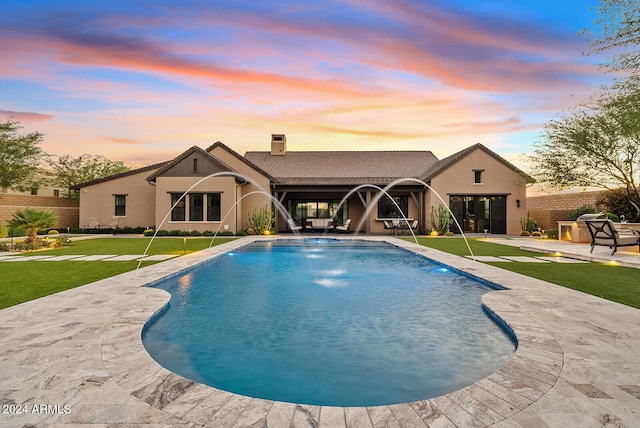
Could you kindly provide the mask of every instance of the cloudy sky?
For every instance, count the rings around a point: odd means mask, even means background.
[[[431,150],[441,158],[478,141],[513,161],[529,151],[543,123],[567,107],[575,105],[608,78],[597,66],[601,58],[586,56],[587,40],[576,33],[594,24],[596,0],[492,0],[487,2],[452,0],[331,0],[258,2],[246,0],[187,1],[145,0],[137,1],[3,0],[0,6],[0,119],[11,117],[24,125],[23,131],[37,130],[45,134],[44,151],[55,154],[100,154],[138,166],[170,159],[195,144],[204,148],[219,140],[242,154],[248,150],[268,150],[271,133],[286,133],[289,150]]]

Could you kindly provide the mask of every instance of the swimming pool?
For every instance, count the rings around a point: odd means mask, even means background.
[[[474,383],[502,367],[515,353],[515,344],[510,336],[482,311],[480,297],[489,290],[485,284],[390,244],[363,241],[313,240],[276,240],[254,243],[154,285],[173,294],[167,310],[146,325],[142,339],[150,355],[166,368],[186,377],[221,389],[253,397],[307,404],[338,406],[368,406],[408,402],[441,395]]]

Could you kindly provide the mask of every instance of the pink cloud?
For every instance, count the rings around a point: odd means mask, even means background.
[[[143,142],[137,139],[127,138],[120,138],[106,137],[102,140],[118,144],[133,145],[137,145],[144,144]]]
[[[19,122],[41,122],[49,120],[55,117],[49,114],[45,114],[32,112],[23,112],[4,110],[0,110],[0,116],[4,116],[6,118],[12,118]]]

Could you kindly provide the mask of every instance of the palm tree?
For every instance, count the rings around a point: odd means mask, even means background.
[[[57,219],[53,211],[49,210],[39,210],[32,208],[26,207],[23,209],[15,212],[7,223],[10,227],[24,228],[28,231],[27,244],[35,244],[37,241],[37,231],[40,229],[44,229],[52,227],[57,223]]]

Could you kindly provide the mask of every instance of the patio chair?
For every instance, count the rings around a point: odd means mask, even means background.
[[[117,229],[120,217],[116,216],[113,216],[111,221],[109,225],[101,229],[106,230],[108,230],[112,232],[115,232],[116,228]]]
[[[99,217],[91,217],[89,221],[89,224],[84,226],[83,228],[85,233],[86,232],[94,232],[100,229],[100,221]]]
[[[335,227],[336,230],[340,232],[344,233],[348,232],[350,226],[351,220],[352,219],[348,218],[343,225],[339,225]]]
[[[384,220],[383,222],[383,226],[385,230],[392,230],[392,233],[396,233],[395,232],[396,227],[391,223],[388,221]]]
[[[288,229],[292,231],[292,232],[301,230],[302,228],[302,226],[298,225],[294,220],[290,218],[291,219],[287,219],[287,225]]]
[[[586,220],[585,223],[587,226],[592,239],[590,254],[596,245],[606,246],[612,249],[611,253],[612,257],[616,252],[618,247],[627,246],[635,246],[637,244],[640,252],[640,234],[631,229],[632,235],[621,235],[616,229],[613,222],[608,219],[603,219],[601,220]]]

